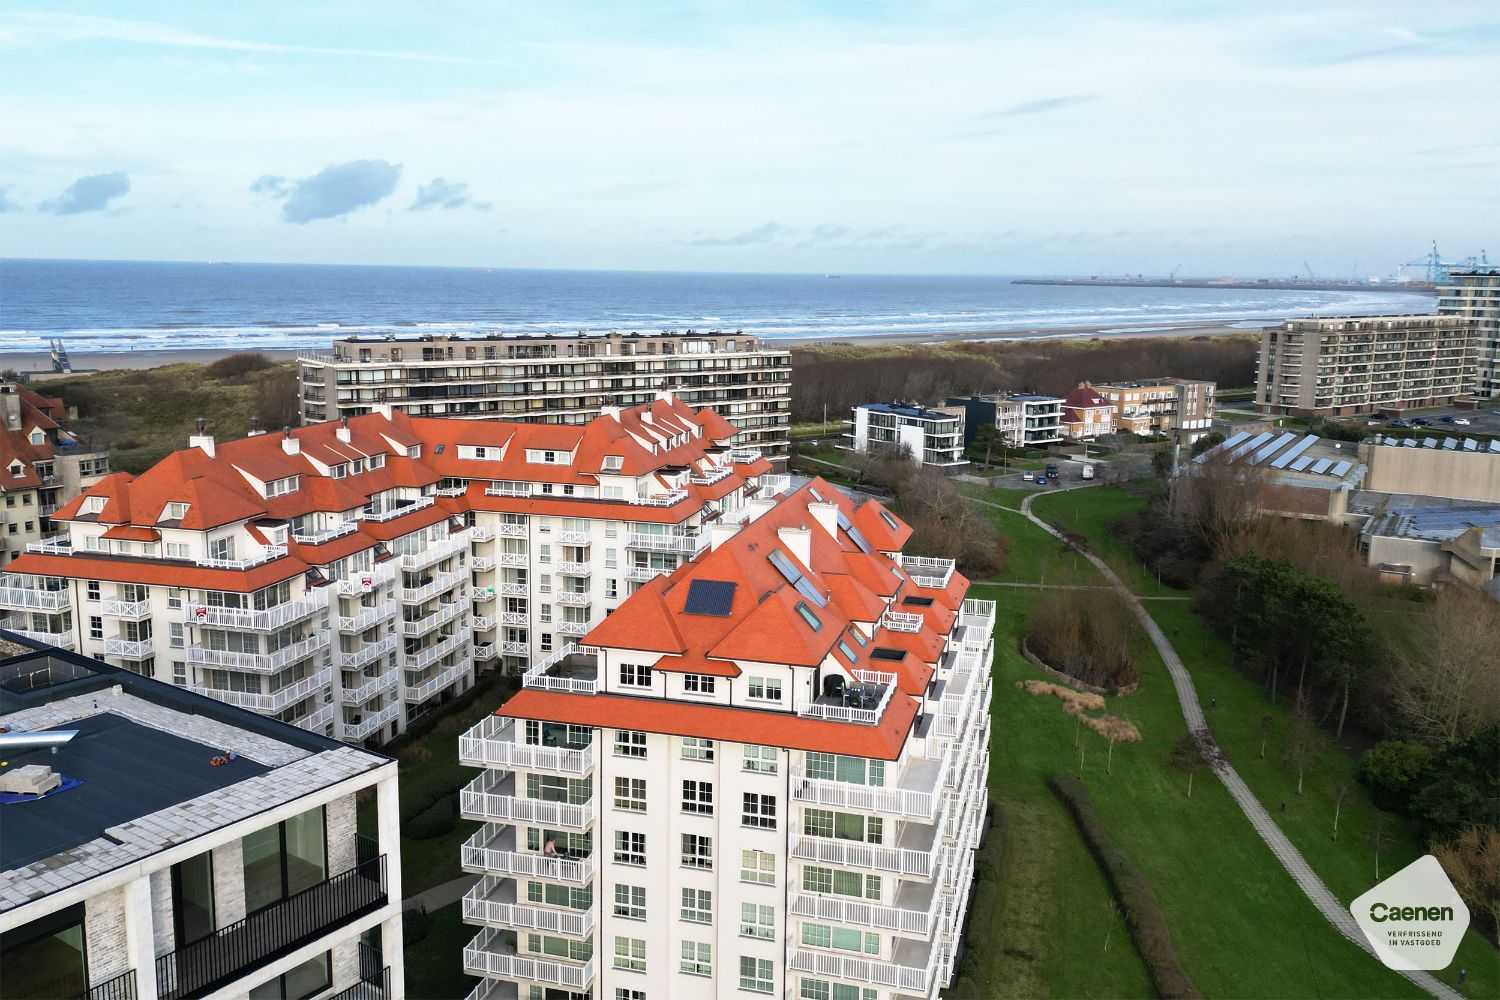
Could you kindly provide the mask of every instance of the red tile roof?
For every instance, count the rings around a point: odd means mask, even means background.
[[[523,689],[498,709],[496,715],[596,727],[626,729],[678,736],[686,736],[888,760],[897,760],[917,712],[917,701],[904,695],[894,695],[878,726],[868,726],[802,718],[787,713],[616,695],[583,695]]]

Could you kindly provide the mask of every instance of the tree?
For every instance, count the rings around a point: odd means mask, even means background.
[[[1361,778],[1370,789],[1374,802],[1382,808],[1404,810],[1413,792],[1431,769],[1434,752],[1424,744],[1397,740],[1387,740],[1375,745],[1361,757]]]
[[[1221,452],[1207,457],[1202,463],[1189,463],[1186,474],[1178,478],[1175,486],[1173,515],[1182,530],[1198,541],[1207,552],[1216,556],[1227,552],[1232,544],[1250,532],[1267,505],[1269,482],[1264,468],[1230,460],[1227,454]]]
[[[1429,777],[1412,797],[1409,812],[1430,842],[1453,839],[1469,825],[1481,825],[1500,829],[1500,769],[1495,766],[1500,757],[1500,726],[1492,726],[1442,750],[1437,754]]]
[[[1261,717],[1257,724],[1257,728],[1261,736],[1259,757],[1264,760],[1267,738],[1274,725],[1275,720],[1272,715],[1266,714]]]
[[[1333,790],[1335,806],[1335,811],[1333,819],[1332,840],[1337,843],[1339,821],[1342,804],[1353,789],[1354,783],[1353,779],[1347,779],[1340,782]]]
[[[1201,437],[1192,444],[1190,455],[1195,458],[1222,443],[1226,438],[1222,432],[1215,431]]]
[[[1373,847],[1374,855],[1374,876],[1376,881],[1380,881],[1380,855],[1384,842],[1385,829],[1390,817],[1385,812],[1377,812],[1372,830],[1366,837],[1366,842]]]
[[[1186,733],[1175,743],[1167,762],[1168,769],[1188,775],[1187,796],[1191,798],[1194,777],[1200,770],[1217,766],[1222,759],[1222,754],[1208,729],[1198,729]]]
[[[1390,678],[1396,710],[1410,733],[1425,742],[1440,744],[1465,738],[1470,734],[1500,723],[1500,670],[1496,669],[1496,650],[1500,648],[1500,605],[1475,588],[1451,587],[1440,591],[1420,616],[1415,641],[1393,649]]]
[[[1308,712],[1305,703],[1299,701],[1293,708],[1291,723],[1283,747],[1282,757],[1284,762],[1295,769],[1297,774],[1297,796],[1303,795],[1306,770],[1320,758],[1323,750],[1322,738]]]
[[[1492,942],[1500,935],[1500,830],[1472,824],[1451,840],[1433,845],[1432,852],[1473,914]]]

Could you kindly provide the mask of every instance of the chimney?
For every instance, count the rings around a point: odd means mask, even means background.
[[[18,393],[7,392],[0,395],[0,413],[3,417],[5,427],[11,431],[21,431],[21,400]]]
[[[385,419],[390,420],[393,416],[393,409],[389,402],[385,391],[381,390],[377,395],[377,401],[371,410],[382,415]]]
[[[282,447],[284,452],[289,455],[296,455],[300,454],[300,441],[292,435],[291,430],[289,426],[283,426],[283,432]]]
[[[601,407],[599,415],[613,418],[618,421],[622,410],[620,406],[616,405],[606,405]]]
[[[248,433],[249,437],[259,436],[265,433],[260,427],[258,417],[252,415]]]
[[[710,551],[716,550],[724,543],[736,535],[741,527],[740,523],[719,522],[710,526],[709,531]]]
[[[837,538],[838,518],[839,509],[835,504],[826,502],[815,502],[808,504],[807,509],[830,536]]]
[[[200,417],[196,421],[197,433],[189,438],[189,448],[195,447],[200,448],[211,458],[215,456],[215,444],[213,436],[207,433],[205,419]]]
[[[767,497],[754,497],[746,505],[748,522],[752,523],[761,516],[778,506],[775,498]]]
[[[340,425],[336,430],[336,436],[338,440],[344,443],[350,443],[351,439],[351,435],[348,426],[348,417],[341,418]]]
[[[810,564],[811,533],[810,528],[804,527],[783,527],[777,530],[778,538],[804,567]]]

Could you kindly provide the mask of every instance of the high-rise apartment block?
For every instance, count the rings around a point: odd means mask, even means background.
[[[750,498],[784,491],[788,477],[775,475],[757,449],[738,448],[734,426],[665,394],[646,406],[607,410],[586,425],[523,424],[414,417],[385,406],[370,414],[221,443],[205,432],[142,475],[111,474],[53,515],[68,534],[35,544],[0,575],[0,606],[13,614],[6,626],[41,641],[77,651],[304,728],[350,741],[380,742],[403,730],[410,719],[473,685],[477,665],[517,671],[588,632],[644,582],[669,571],[708,543],[707,527],[740,511]]]
[[[1340,416],[1382,411],[1399,413],[1409,409],[1449,405],[1472,390],[1475,374],[1475,320],[1464,315],[1415,315],[1294,318],[1262,331],[1257,373],[1256,402],[1263,412],[1280,415]]]
[[[42,396],[17,383],[0,381],[0,567],[27,550],[27,546],[52,533],[51,516],[61,505],[109,472],[108,456],[66,428],[66,410],[61,399]]]
[[[395,761],[66,651],[28,648],[0,637],[0,895],[0,995],[12,1000],[70,997],[97,1000],[192,1000],[199,998],[397,1000],[404,995],[398,781]],[[372,797],[370,836],[359,835],[356,798]]]
[[[308,423],[365,414],[383,403],[408,415],[583,425],[609,407],[628,407],[650,402],[662,391],[670,391],[693,407],[711,407],[740,432],[739,444],[759,448],[774,462],[782,464],[787,453],[791,392],[791,352],[764,345],[755,335],[716,333],[572,335],[568,336],[427,336],[411,338],[351,338],[334,341],[332,354],[308,354],[299,359],[303,420]]]
[[[1488,267],[1452,272],[1447,280],[1439,285],[1438,314],[1466,318],[1473,323],[1475,374],[1471,391],[1476,398],[1492,401],[1500,398],[1500,268]]]
[[[669,997],[932,998],[952,980],[988,798],[993,602],[968,598],[969,582],[947,561],[904,553],[911,529],[874,500],[856,504],[820,479],[779,500],[757,498],[708,529],[709,546],[677,571],[651,581],[581,640],[527,669],[520,692],[459,740],[461,760],[484,771],[460,796],[463,815],[485,823],[462,848],[462,865],[482,878],[463,900],[464,917],[481,930],[464,951],[465,971],[484,978],[470,1000],[515,996]]]

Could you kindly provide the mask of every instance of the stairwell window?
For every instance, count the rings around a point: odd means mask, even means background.
[[[682,799],[682,808],[684,812],[707,815],[711,815],[713,811],[713,786],[709,781],[685,780],[683,784]]]
[[[712,841],[710,837],[693,834],[683,834],[681,838],[682,850],[682,864],[687,867],[706,869],[712,869]]]
[[[681,956],[680,971],[686,974],[708,977],[712,975],[711,944],[699,942],[683,941],[681,947]]]
[[[773,775],[777,773],[779,753],[776,747],[750,745],[746,744],[744,748],[744,758],[743,771]]]
[[[770,852],[755,850],[743,850],[740,880],[748,883],[774,885],[776,878],[776,855]]]
[[[627,919],[646,920],[646,887],[623,884],[616,884],[614,888],[615,899],[614,906],[614,915]]]
[[[742,824],[747,827],[770,829],[775,829],[777,825],[776,810],[776,800],[773,795],[747,792],[743,794]]]
[[[616,831],[614,835],[614,861],[617,863],[644,867],[646,863],[645,846],[645,834],[622,831]]]
[[[644,973],[646,969],[646,941],[642,939],[636,939],[617,936],[614,940],[614,969]]]
[[[681,907],[680,916],[683,921],[707,924],[713,921],[712,892],[708,890],[684,888],[681,891]]]
[[[646,783],[644,779],[615,777],[615,785],[614,804],[615,808],[628,811],[641,812],[646,811]]]
[[[687,760],[712,761],[714,757],[714,740],[692,737],[684,737],[682,744],[682,759]]]
[[[774,991],[774,964],[772,960],[740,956],[739,989],[770,994]]]
[[[775,940],[775,909],[771,906],[748,903],[741,903],[740,936],[766,940]]]

